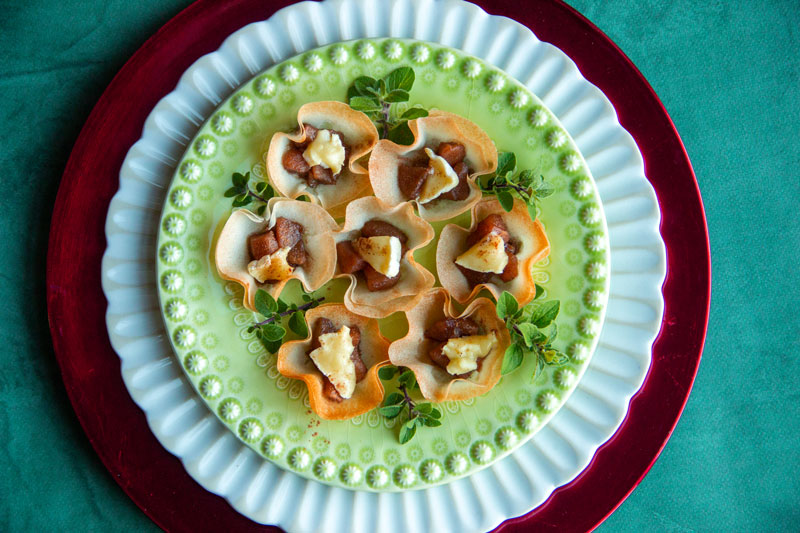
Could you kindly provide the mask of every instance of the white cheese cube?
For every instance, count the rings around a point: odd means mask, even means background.
[[[388,277],[395,277],[399,272],[402,246],[401,242],[397,237],[391,236],[376,236],[364,238],[364,237],[356,239],[353,243],[355,249],[360,256],[377,271]]]
[[[505,242],[501,236],[496,233],[491,233],[456,258],[455,263],[471,270],[479,272],[501,274],[504,270],[508,263],[508,256],[505,250]]]
[[[341,171],[345,158],[345,149],[339,134],[332,134],[330,130],[320,129],[317,133],[315,139],[311,142],[303,153],[303,157],[310,166],[320,165],[325,168],[329,168],[335,176]]]
[[[309,356],[318,368],[328,379],[342,398],[349,399],[353,394],[356,383],[356,376],[355,365],[351,358],[354,347],[349,327],[344,326],[336,332],[323,334],[318,337],[320,347],[310,352]]]
[[[488,355],[494,348],[497,344],[496,333],[493,331],[485,335],[475,335],[449,339],[442,349],[442,353],[447,356],[450,361],[446,368],[447,372],[453,375],[457,375],[471,372],[477,369],[477,360]]]
[[[264,256],[258,260],[251,261],[247,267],[249,274],[255,278],[260,283],[267,281],[281,281],[290,277],[295,268],[289,264],[286,257],[291,249],[290,247],[284,247],[272,254]]]
[[[458,185],[459,181],[458,175],[445,159],[437,155],[429,148],[424,149],[430,160],[429,164],[432,170],[426,179],[424,183],[418,199],[419,203],[427,203],[439,196],[441,194],[450,191]]]

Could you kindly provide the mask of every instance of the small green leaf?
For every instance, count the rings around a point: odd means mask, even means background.
[[[523,358],[523,352],[520,346],[516,344],[511,344],[506,350],[504,356],[501,371],[503,375],[510,373],[521,365]]]
[[[435,408],[433,408],[430,414],[431,417],[435,419],[440,419],[442,415],[441,411],[439,409]]]
[[[382,80],[385,84],[386,91],[390,92],[398,89],[406,91],[411,91],[415,80],[415,75],[414,70],[410,67],[400,67],[387,74]]]
[[[368,76],[360,76],[354,80],[352,86],[357,90],[359,95],[368,96],[377,93],[379,86],[378,80]]]
[[[231,187],[224,192],[224,197],[229,198],[235,197],[236,196],[242,193],[242,189],[240,188],[235,187]]]
[[[284,313],[288,308],[288,304],[284,300],[279,298],[277,301],[277,312],[280,313]]]
[[[249,195],[243,194],[236,197],[232,203],[232,207],[242,207],[247,205],[251,203],[252,199]]]
[[[404,395],[399,392],[392,392],[387,396],[385,400],[384,405],[397,405],[402,404],[404,399]]]
[[[497,314],[499,318],[504,319],[508,316],[514,315],[518,309],[518,303],[513,295],[505,290],[497,301],[496,308]]]
[[[278,310],[278,304],[270,294],[262,289],[259,289],[256,293],[254,300],[256,311],[265,316],[265,317],[270,315]]]
[[[390,419],[397,417],[401,413],[403,406],[401,405],[390,405],[388,406],[380,407],[378,411],[382,415]]]
[[[536,196],[541,199],[541,198],[545,198],[551,196],[555,191],[553,186],[547,182],[543,182],[535,191]]]
[[[409,127],[407,121],[403,121],[391,128],[387,134],[386,139],[387,139],[399,145],[405,145],[403,146],[411,145],[414,141],[414,136]]]
[[[398,380],[401,385],[405,385],[408,389],[412,387],[416,384],[416,379],[413,371],[409,370],[404,370],[401,374]]]
[[[400,117],[401,119],[406,120],[411,120],[428,116],[428,111],[422,108],[418,107],[413,107],[406,110]]]
[[[303,301],[306,302],[310,302],[313,298],[307,293],[303,293],[302,296]]]
[[[391,366],[381,367],[378,371],[379,378],[383,380],[390,380],[396,375],[398,371],[397,367]]]
[[[400,444],[404,444],[410,441],[414,436],[416,432],[416,424],[415,419],[410,419],[404,423],[400,430],[399,436],[399,440]]]
[[[532,324],[526,323],[522,323],[517,326],[521,332],[526,346],[531,347],[535,344],[543,342],[546,340],[545,334],[539,330],[539,328]]]
[[[496,172],[496,176],[502,176],[509,172],[513,172],[516,166],[516,155],[512,152],[502,152],[498,154],[498,166]]]
[[[400,89],[396,89],[391,91],[385,96],[383,100],[388,103],[406,102],[409,98],[409,94],[407,91]]]
[[[518,174],[516,178],[516,182],[520,185],[524,187],[528,187],[532,185],[534,181],[538,177],[533,170],[527,169],[522,171]]]
[[[543,295],[544,291],[544,289],[541,285],[537,284],[535,284],[535,293],[534,300],[539,298]]]
[[[232,174],[232,182],[234,186],[244,189],[246,186],[248,178],[240,173],[237,172]]]
[[[349,99],[350,107],[356,110],[364,112],[379,111],[383,108],[380,103],[377,99],[372,97],[357,96]]]
[[[530,321],[539,328],[543,328],[547,326],[557,317],[560,307],[560,300],[550,300],[545,302],[544,302],[535,309],[531,316]]]
[[[274,324],[268,324],[262,327],[262,331],[264,332],[264,338],[268,341],[278,341],[282,339],[286,334],[286,330],[281,326]]]
[[[259,206],[256,211],[259,216],[263,216],[266,210],[266,204]]]
[[[438,427],[442,425],[442,424],[441,420],[433,418],[428,417],[424,419],[423,420],[423,424],[427,427]]]
[[[513,197],[509,191],[502,189],[496,192],[497,199],[500,204],[505,211],[509,212],[513,209],[514,201]]]
[[[292,332],[293,332],[300,337],[306,337],[308,334],[308,328],[303,311],[299,310],[292,314],[289,320],[288,325]]]
[[[274,354],[279,350],[282,344],[281,340],[273,341],[269,341],[261,337],[261,341],[267,351]]]
[[[417,404],[415,408],[418,413],[425,415],[429,415],[432,411],[433,407],[431,403],[423,403],[421,404]]]
[[[267,183],[262,181],[263,182],[258,182],[255,184],[255,188],[257,193],[262,194],[265,190],[268,184]]]
[[[535,203],[532,202],[527,204],[527,209],[531,220],[536,220],[537,216],[538,216],[537,207]]]

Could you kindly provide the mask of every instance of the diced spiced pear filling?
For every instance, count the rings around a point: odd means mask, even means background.
[[[518,275],[518,260],[516,254],[519,248],[512,239],[500,214],[492,214],[481,221],[467,239],[467,249],[455,259],[455,263],[472,287],[491,281],[493,275],[498,275],[502,282],[510,282]]]
[[[312,350],[307,354],[311,360],[324,377],[323,393],[331,400],[338,402],[346,400],[352,397],[357,383],[361,381],[366,374],[367,369],[361,357],[360,346],[360,329],[356,326],[344,326],[337,328],[328,318],[321,318],[316,322],[313,333]]]
[[[481,328],[475,321],[469,318],[446,318],[436,322],[425,331],[425,337],[435,342],[429,353],[431,361],[454,377],[466,378],[475,371],[480,371],[483,359],[488,356],[497,345],[497,337],[495,332],[481,333]]]
[[[425,147],[422,153],[416,154],[416,158],[409,159],[399,165],[398,170],[398,185],[403,195],[410,200],[416,200],[423,204],[438,199],[461,201],[469,197],[470,191],[467,177],[470,172],[465,160],[466,154],[466,149],[464,145],[456,142],[443,142],[438,145],[435,152],[429,147]]]
[[[351,241],[344,241],[337,243],[338,262],[341,272],[349,274],[362,273],[366,281],[368,290],[373,291],[378,291],[390,288],[397,284],[400,278],[400,263],[405,252],[408,239],[407,235],[390,223],[377,219],[371,219],[365,223],[361,230],[361,235]]]
[[[248,272],[260,283],[275,283],[287,279],[294,273],[295,269],[306,264],[308,259],[302,238],[303,225],[283,217],[278,217],[273,228],[259,234],[251,235],[248,242],[251,259],[247,266]]]
[[[311,188],[321,184],[335,184],[342,171],[346,166],[349,156],[350,148],[345,144],[343,135],[338,131],[326,129],[319,129],[307,124],[303,125],[306,138],[303,142],[290,142],[289,146],[282,158],[283,167],[289,172],[296,174],[301,178],[306,180]]]

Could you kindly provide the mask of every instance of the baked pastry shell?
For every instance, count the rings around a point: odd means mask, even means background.
[[[430,221],[446,220],[467,211],[481,199],[481,192],[475,181],[478,176],[496,171],[498,155],[496,148],[492,140],[482,129],[472,122],[462,117],[445,111],[433,110],[428,116],[409,121],[408,125],[414,137],[414,142],[409,146],[400,145],[385,139],[378,141],[370,156],[369,165],[369,175],[374,194],[386,204],[393,206],[407,201],[399,188],[398,179],[398,166],[406,155],[420,150],[429,145],[435,147],[441,142],[460,142],[467,148],[465,160],[472,171],[467,177],[471,194],[463,201],[437,200],[424,204],[411,200],[417,205],[420,217]]]
[[[321,207],[312,203],[280,198],[271,198],[268,203],[266,219],[245,209],[234,211],[227,220],[217,240],[214,256],[217,270],[221,278],[239,283],[244,289],[243,305],[247,308],[255,311],[254,301],[257,290],[262,289],[277,299],[289,279],[299,279],[306,291],[314,291],[332,279],[336,265],[336,256],[334,234],[338,227],[334,219]],[[288,279],[274,283],[260,283],[249,274],[247,266],[251,259],[248,247],[249,236],[263,231],[274,226],[278,217],[284,217],[299,223],[304,226],[303,237],[304,244],[308,258],[308,264],[297,268]]]
[[[381,333],[377,321],[351,312],[341,304],[324,304],[306,312],[309,334],[306,339],[285,342],[277,353],[277,369],[283,376],[304,381],[308,387],[310,407],[320,417],[327,420],[346,420],[367,412],[378,406],[382,402],[384,395],[384,388],[378,375],[379,368],[389,364],[388,350],[390,343]],[[361,355],[367,369],[365,377],[357,384],[351,398],[338,402],[332,401],[323,394],[324,376],[307,354],[311,349],[312,339],[315,323],[322,318],[327,318],[338,328],[357,325],[361,333],[360,347]]]
[[[487,197],[473,207],[471,215],[471,226],[467,229],[454,224],[449,224],[442,229],[437,245],[436,258],[437,273],[441,284],[457,302],[464,303],[477,295],[483,287],[489,290],[496,299],[505,291],[510,292],[517,300],[520,306],[527,304],[534,298],[536,290],[533,275],[533,265],[549,255],[550,245],[543,226],[539,220],[531,220],[526,206],[522,201],[515,199],[513,209],[507,213],[494,197]],[[491,282],[471,288],[467,280],[455,263],[455,259],[467,249],[466,241],[470,233],[476,228],[477,224],[491,214],[501,214],[511,236],[521,244],[516,256],[519,262],[519,273],[511,282],[503,282],[495,278]]]
[[[453,308],[447,292],[440,287],[426,292],[416,306],[406,313],[409,329],[407,335],[392,343],[389,349],[389,358],[393,365],[406,367],[413,370],[423,396],[430,401],[439,402],[454,400],[464,400],[484,394],[493,388],[501,378],[501,371],[504,354],[510,343],[510,335],[504,322],[497,316],[495,304],[486,298],[477,298],[462,313],[457,314]],[[447,317],[457,318],[468,317],[476,321],[486,333],[495,330],[497,337],[497,345],[482,362],[481,369],[471,375],[469,379],[454,377],[430,360],[429,353],[435,342],[425,338],[424,332],[436,322]]]

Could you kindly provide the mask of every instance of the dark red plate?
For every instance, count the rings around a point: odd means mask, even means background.
[[[118,186],[118,172],[129,147],[140,137],[144,121],[159,99],[173,90],[182,74],[199,56],[216,50],[226,37],[246,24],[265,19],[292,2],[285,0],[199,0],[172,19],[141,47],[116,76],[98,102],[80,134],[64,172],[54,210],[48,253],[47,284],[48,313],[55,350],[70,400],[89,439],[109,472],[136,504],[161,527],[169,531],[254,531],[267,529],[238,514],[225,500],[206,491],[187,474],[179,460],[167,452],[151,433],[141,410],[132,401],[120,377],[120,363],[107,338],[105,319],[106,303],[100,284],[101,258],[105,248],[104,225],[108,205]],[[664,286],[665,310],[661,331],[654,345],[652,364],[642,389],[633,397],[626,419],[612,438],[599,449],[588,467],[572,482],[556,490],[547,501],[526,515],[503,523],[500,531],[587,531],[595,527],[622,502],[648,471],[668,439],[685,405],[697,370],[706,331],[710,298],[710,256],[704,211],[691,165],[674,125],[652,89],[628,58],[598,29],[570,7],[557,0],[536,0],[521,10],[514,0],[477,0],[488,13],[514,18],[570,56],[588,80],[600,88],[615,106],[621,124],[633,135],[644,157],[646,176],[655,188],[662,213],[661,232],[667,247],[668,271]]]

